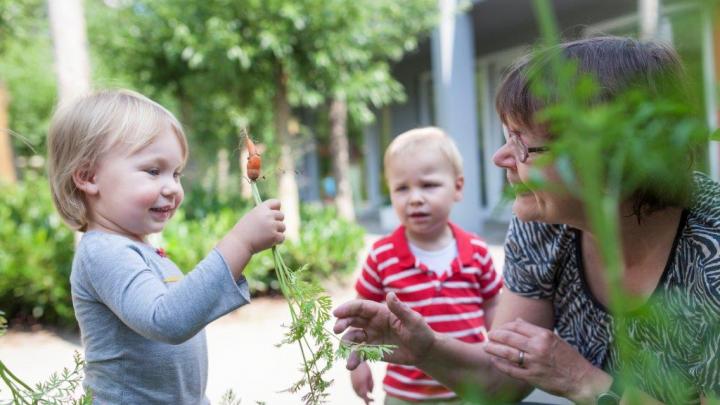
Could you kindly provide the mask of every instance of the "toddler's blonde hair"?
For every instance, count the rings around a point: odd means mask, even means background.
[[[125,149],[128,153],[132,153],[151,143],[157,135],[169,127],[176,135],[181,145],[184,162],[188,155],[187,141],[181,124],[169,111],[154,101],[134,91],[119,89],[94,92],[59,107],[52,120],[48,136],[48,169],[53,201],[62,219],[73,229],[85,231],[88,224],[88,213],[83,192],[76,187],[73,176],[78,170],[93,171],[98,163],[109,150],[117,148]]]
[[[455,143],[450,136],[441,129],[436,127],[423,127],[410,130],[403,133],[394,138],[387,148],[384,155],[384,166],[386,169],[386,176],[389,163],[396,159],[410,155],[415,151],[419,149],[426,149],[437,151],[439,157],[444,158],[451,166],[456,177],[463,176],[463,164],[461,155]]]

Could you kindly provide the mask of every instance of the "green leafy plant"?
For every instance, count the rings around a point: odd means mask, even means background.
[[[563,58],[555,44],[559,43],[557,28],[549,1],[534,0],[544,42],[541,57],[527,70],[533,95],[547,103],[537,116],[553,135],[549,153],[537,159],[540,167],[551,165],[559,175],[563,188],[582,201],[606,271],[609,297],[609,310],[613,317],[614,346],[618,349],[619,367],[617,376],[629,387],[635,386],[635,376],[640,375],[681,398],[689,389],[681,372],[655,382],[653,373],[661,364],[653,353],[645,353],[632,341],[630,328],[644,328],[648,331],[672,330],[674,325],[670,324],[665,311],[669,305],[685,305],[681,297],[667,293],[654,304],[655,310],[638,309],[638,298],[627,291],[622,282],[623,265],[620,238],[620,204],[640,189],[672,194],[679,200],[692,192],[692,181],[689,177],[687,157],[696,152],[709,140],[709,131],[695,105],[685,98],[683,84],[673,80],[658,79],[653,94],[642,88],[634,88],[607,101],[600,101],[600,89],[594,77],[579,75],[576,64]],[[536,169],[529,187],[550,188],[558,186],[545,179],[541,171]],[[622,401],[632,404],[644,403],[635,390],[629,390]]]
[[[335,352],[333,348],[333,339],[338,339],[340,348],[338,353],[347,356],[353,350],[359,352],[362,357],[369,360],[379,360],[394,347],[389,345],[368,345],[342,341],[324,327],[329,320],[332,303],[330,297],[324,294],[324,289],[316,282],[305,277],[307,265],[293,271],[286,264],[276,245],[271,250],[282,294],[287,300],[292,322],[281,344],[298,344],[303,361],[303,377],[291,386],[289,390],[294,393],[306,386],[310,389],[301,399],[307,404],[316,404],[325,402],[327,395],[326,391],[332,381],[325,380],[324,374],[331,368],[335,358]],[[261,204],[262,200],[257,187],[256,181],[260,173],[261,161],[252,141],[247,135],[245,138],[248,151],[248,175],[255,204]]]
[[[62,372],[51,374],[47,381],[39,383],[32,387],[23,381],[8,369],[4,363],[0,360],[0,380],[8,389],[12,399],[0,399],[0,405],[39,405],[58,405],[62,404],[89,405],[92,401],[89,393],[83,395],[78,393],[79,385],[82,379],[84,363],[79,353],[75,351],[74,358],[74,365],[72,369],[65,368]],[[0,311],[0,336],[5,334],[7,326],[3,311]]]
[[[39,322],[64,326],[74,326],[75,322],[70,295],[69,277],[73,252],[73,232],[65,226],[53,207],[47,180],[32,172],[27,171],[22,182],[17,184],[0,184],[0,241],[0,305],[5,311],[11,322],[15,320],[26,323],[35,323]]]

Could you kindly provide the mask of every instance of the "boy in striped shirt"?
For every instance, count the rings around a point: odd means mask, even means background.
[[[384,158],[386,177],[392,204],[401,224],[393,233],[382,238],[372,246],[355,287],[360,298],[383,301],[388,292],[394,291],[400,299],[423,316],[432,329],[467,342],[483,342],[503,280],[495,271],[486,244],[476,236],[465,231],[448,220],[453,203],[461,200],[464,181],[461,156],[455,144],[449,136],[438,128],[428,127],[408,131],[396,137],[387,148]],[[389,364],[383,385],[386,395],[385,405],[424,404],[463,404],[454,393],[415,367]],[[368,365],[364,363],[351,372],[352,385],[357,395],[369,404],[374,384]]]

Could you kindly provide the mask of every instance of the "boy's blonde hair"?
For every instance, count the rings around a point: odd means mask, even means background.
[[[463,176],[463,164],[461,155],[455,143],[450,136],[445,133],[442,129],[435,127],[423,127],[410,130],[403,133],[394,138],[387,148],[384,155],[384,166],[386,169],[386,175],[389,164],[392,160],[402,156],[406,156],[421,148],[437,151],[438,155],[446,160],[451,166],[456,177]]]
[[[188,146],[181,124],[169,111],[157,103],[138,93],[128,90],[105,90],[89,94],[59,108],[52,119],[48,136],[48,167],[50,183],[54,203],[62,219],[73,229],[85,231],[88,224],[88,213],[83,192],[76,187],[73,176],[78,170],[94,171],[99,160],[111,149],[122,148],[132,153],[148,145],[158,135],[169,126],[176,135],[181,145],[184,162],[188,155]]]

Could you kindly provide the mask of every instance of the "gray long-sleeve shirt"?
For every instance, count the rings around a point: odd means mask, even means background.
[[[205,394],[208,366],[206,339],[203,328],[210,322],[250,301],[248,285],[244,277],[235,282],[224,260],[218,251],[214,250],[189,273],[185,276],[169,258],[163,257],[152,247],[121,236],[91,230],[83,236],[75,254],[71,276],[72,298],[76,317],[79,323],[86,361],[84,388],[92,391],[94,404],[209,404]]]

